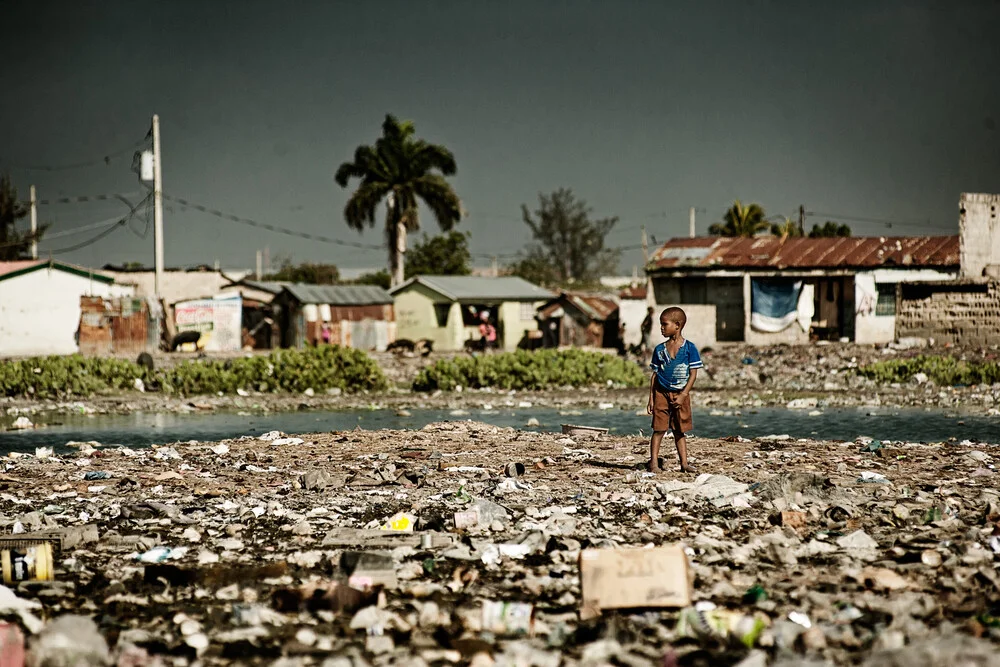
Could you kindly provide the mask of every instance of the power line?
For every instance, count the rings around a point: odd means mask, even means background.
[[[76,234],[110,224],[109,227],[90,239],[71,247],[45,251],[51,254],[59,254],[73,251],[87,246],[97,242],[118,228],[128,224],[142,205],[150,198],[146,197],[134,206],[130,206],[130,210],[125,216],[118,216],[71,229],[43,236],[38,242],[46,242],[52,239]],[[0,244],[0,248],[24,245],[25,241],[21,240]]]
[[[98,158],[90,160],[59,165],[4,165],[4,169],[12,170],[54,172],[85,168],[102,164],[109,165],[111,160],[126,154],[133,154],[136,149],[147,143],[148,135],[141,140],[137,141],[126,147],[115,151],[110,152]]]
[[[85,195],[39,200],[36,201],[36,205],[48,205],[69,204],[95,202],[112,201],[117,200],[121,201],[128,197],[135,196],[143,193],[139,192],[130,192],[128,193],[117,193],[93,195]],[[23,200],[21,204],[26,204],[31,203]]]
[[[950,226],[931,222],[930,220],[922,222],[914,221],[904,221],[879,218],[846,215],[833,213],[814,212],[808,211],[805,216],[822,217],[827,218],[833,221],[841,221],[860,222],[876,224],[882,224],[888,227],[899,226],[904,226],[924,228],[939,228]]]
[[[273,232],[314,241],[367,250],[383,250],[385,246],[345,241],[331,237],[303,232],[267,223],[215,209],[180,198],[164,194],[163,198],[186,208],[197,210],[221,219],[269,230]]]

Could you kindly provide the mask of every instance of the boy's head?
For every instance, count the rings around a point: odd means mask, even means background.
[[[681,308],[675,307],[670,307],[663,310],[660,315],[660,319],[661,329],[668,329],[668,335],[682,331],[686,323],[686,314]],[[677,332],[673,331],[675,326]]]

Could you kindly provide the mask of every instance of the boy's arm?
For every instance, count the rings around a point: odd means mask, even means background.
[[[694,384],[697,376],[697,369],[690,369],[689,373],[689,377],[687,382],[685,386],[680,393],[684,395],[688,395]]]

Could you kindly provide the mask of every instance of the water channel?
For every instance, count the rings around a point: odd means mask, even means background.
[[[649,434],[649,418],[632,410],[612,409],[607,410],[587,409],[572,411],[543,408],[521,408],[498,410],[470,409],[466,411],[415,408],[406,415],[392,410],[309,411],[254,413],[134,413],[126,415],[53,415],[50,419],[35,418],[45,426],[29,430],[0,432],[0,455],[12,451],[33,452],[36,447],[52,447],[61,452],[69,441],[96,441],[106,445],[137,447],[194,440],[214,441],[276,430],[294,434],[360,429],[418,429],[431,422],[470,419],[501,426],[536,431],[560,431],[563,423],[608,427],[613,434]],[[816,413],[782,408],[757,408],[723,412],[694,409],[695,437],[760,436],[785,433],[795,438],[852,440],[861,435],[891,441],[938,442],[952,438],[1000,443],[1000,420],[996,417],[959,414],[953,411],[915,408],[867,408],[825,409]],[[532,417],[539,422],[537,426],[526,426]]]

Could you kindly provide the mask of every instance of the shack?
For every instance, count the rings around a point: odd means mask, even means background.
[[[276,307],[282,347],[299,347],[322,344],[324,340],[324,327],[328,332],[330,343],[366,350],[384,351],[396,336],[395,310],[392,296],[381,287],[369,285],[317,285],[297,283],[284,286],[272,302]]]
[[[563,346],[621,348],[622,342],[619,332],[619,305],[613,298],[605,295],[563,291],[559,296],[547,302],[537,310],[542,334],[542,347]]]

